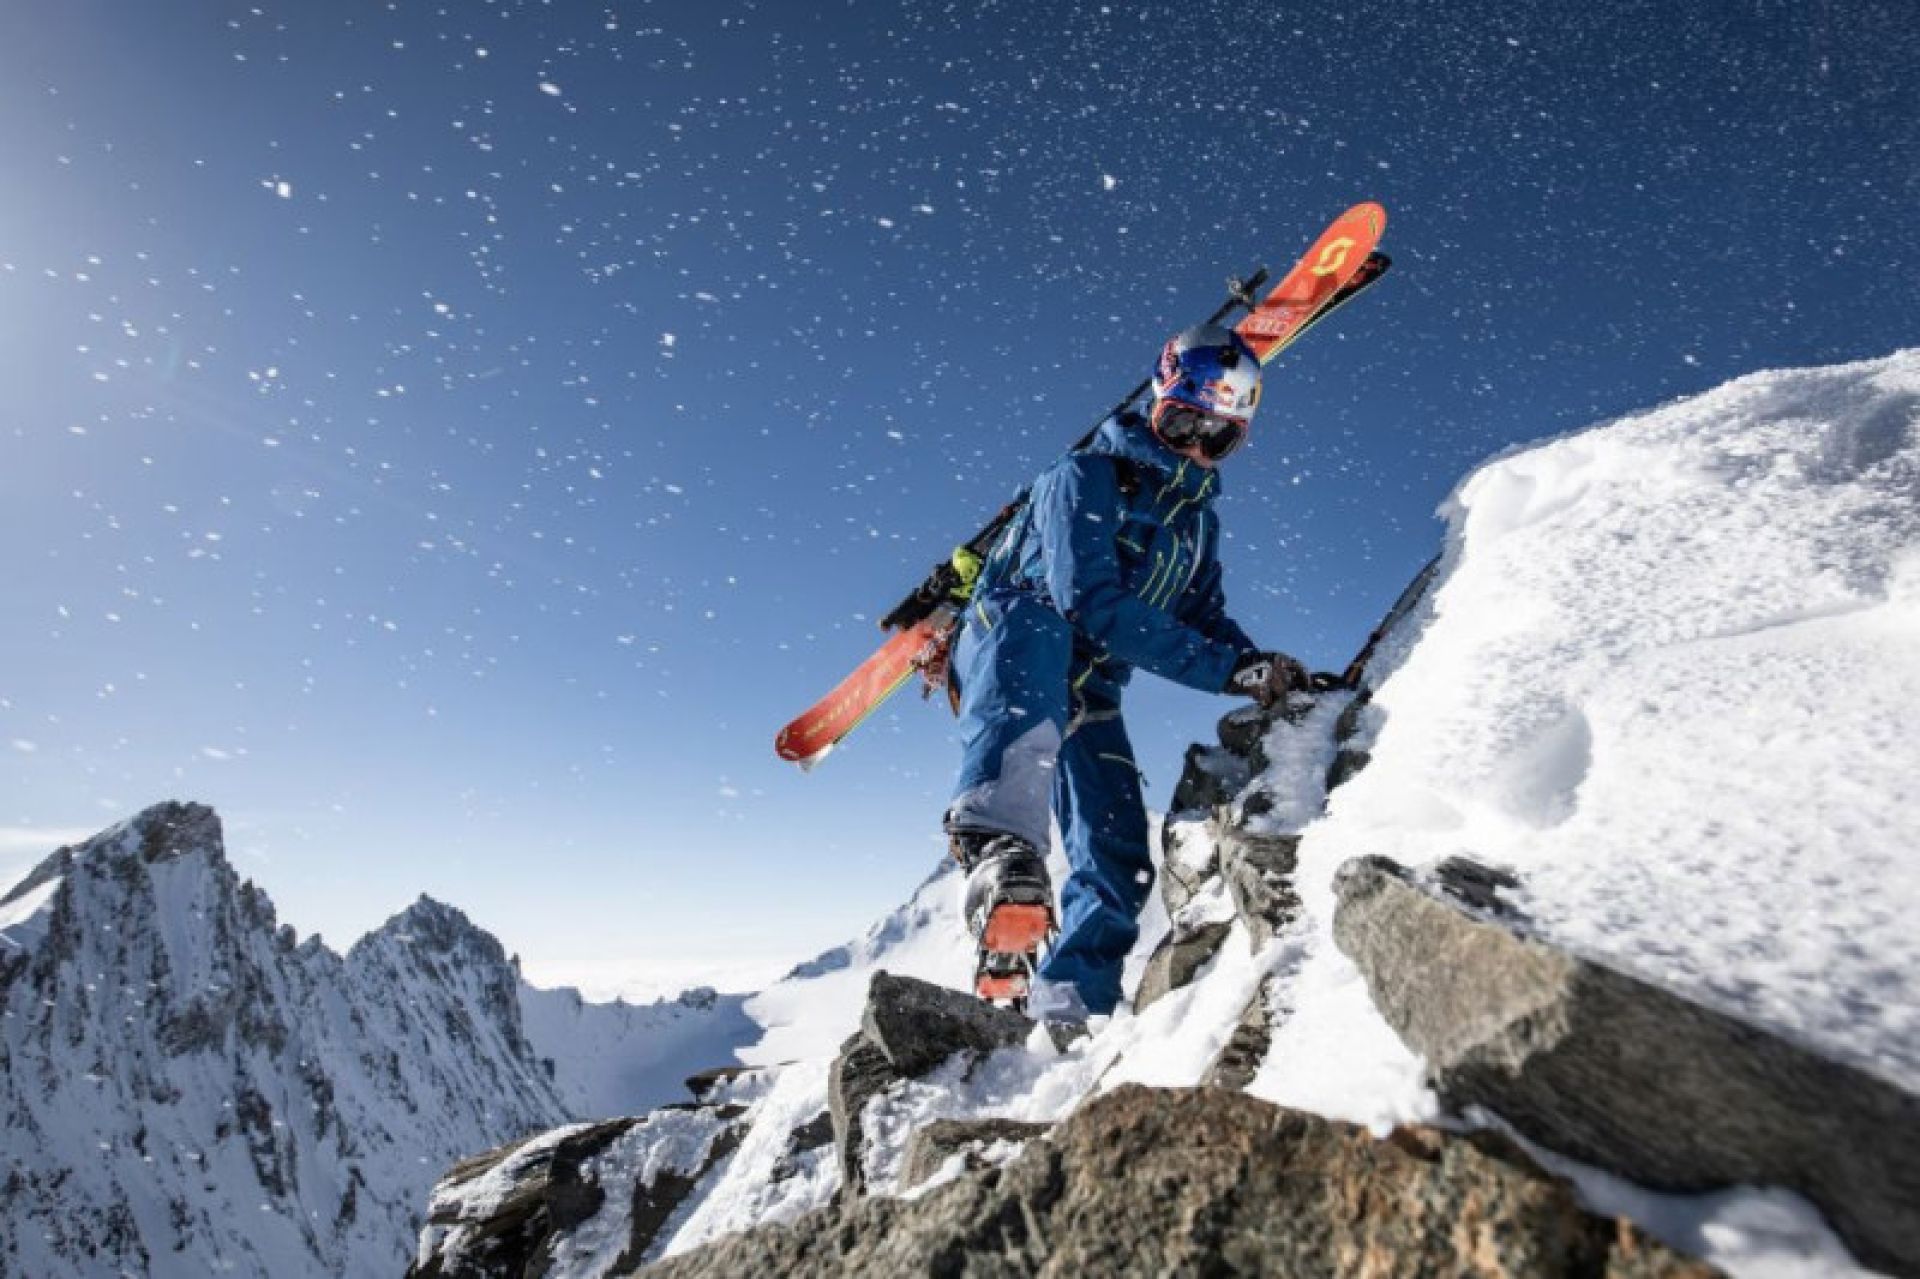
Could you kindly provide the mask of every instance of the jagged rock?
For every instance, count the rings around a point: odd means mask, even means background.
[[[1170,916],[1177,915],[1217,871],[1217,852],[1213,819],[1209,818],[1169,818],[1162,825],[1162,859],[1159,878],[1161,895]]]
[[[864,1162],[865,1131],[861,1122],[867,1103],[899,1079],[885,1055],[858,1031],[843,1044],[830,1069],[828,1091],[831,1126],[839,1160],[842,1195],[849,1198],[864,1192],[866,1180]]]
[[[1184,928],[1172,928],[1148,960],[1135,993],[1134,1004],[1136,1012],[1143,1011],[1163,996],[1189,984],[1202,967],[1220,950],[1231,930],[1231,923],[1223,921],[1206,921]]]
[[[1325,778],[1325,789],[1330,792],[1349,781],[1370,763],[1371,755],[1361,744],[1352,744],[1362,734],[1364,717],[1372,699],[1371,690],[1363,690],[1350,701],[1336,720],[1334,738],[1339,748]]]
[[[1538,1279],[1707,1279],[1717,1271],[1674,1253],[1628,1224],[1585,1214],[1568,1184],[1544,1173],[1510,1142],[1492,1134],[1451,1135],[1431,1128],[1405,1128],[1380,1141],[1364,1130],[1219,1089],[1162,1090],[1128,1084],[1096,1098],[1005,1166],[969,1173],[914,1200],[865,1198],[843,1213],[815,1212],[788,1224],[765,1226],[657,1264],[643,1272],[654,1279],[717,1279],[741,1275],[824,1276],[1101,1274],[1474,1275]]]
[[[644,1258],[661,1231],[708,1173],[736,1150],[745,1136],[748,1125],[728,1122],[713,1138],[697,1165],[682,1170],[671,1167],[662,1168],[649,1179],[637,1180],[631,1194],[631,1212],[628,1218],[628,1244],[613,1269],[636,1263]],[[739,1108],[724,1108],[716,1113],[731,1120],[740,1113]]]
[[[1264,772],[1270,762],[1264,750],[1265,739],[1277,723],[1298,724],[1304,722],[1316,704],[1315,698],[1302,694],[1293,694],[1281,706],[1265,707],[1253,704],[1236,707],[1221,718],[1216,727],[1216,734],[1223,750],[1249,764],[1249,776]]]
[[[1228,712],[1217,722],[1216,733],[1220,744],[1225,750],[1243,758],[1249,757],[1271,728],[1276,717],[1256,704],[1241,705]]]
[[[1330,792],[1353,778],[1370,763],[1371,755],[1365,751],[1343,748],[1337,752],[1334,761],[1329,767],[1325,781],[1325,789]]]
[[[581,1176],[581,1166],[630,1130],[640,1120],[624,1119],[566,1129],[490,1151],[455,1164],[435,1188],[420,1254],[407,1272],[409,1279],[447,1279],[525,1274],[533,1257],[544,1254],[555,1229],[570,1227],[593,1216],[604,1203],[604,1193]]]
[[[514,1000],[514,976],[495,950],[466,949],[441,967],[403,961],[405,948],[380,929],[367,949],[345,958],[314,942],[293,947],[265,892],[242,880],[226,856],[219,817],[204,804],[165,801],[47,858],[10,899],[3,952],[13,956],[0,999],[0,1164],[0,1274],[44,1275],[171,1271],[221,1257],[242,1270],[271,1255],[279,1272],[349,1274],[392,1266],[419,1232],[419,1206],[435,1172],[464,1153],[564,1122],[567,1104],[526,1041],[515,1000],[504,1012],[492,996],[503,986]]]
[[[1253,770],[1246,760],[1223,750],[1193,743],[1186,752],[1182,773],[1173,793],[1171,811],[1178,813],[1190,811],[1209,812],[1228,801],[1252,778]]]
[[[884,1054],[898,1077],[919,1077],[959,1051],[985,1053],[1024,1041],[1033,1024],[1016,1012],[989,1004],[970,994],[882,971],[872,977],[860,1033]]]
[[[407,1272],[408,1279],[512,1279],[549,1273],[574,1232],[620,1230],[624,1239],[613,1270],[639,1265],[669,1218],[709,1171],[736,1149],[745,1132],[742,1107],[671,1106],[646,1116],[561,1128],[459,1163],[435,1187],[416,1259]],[[610,1219],[604,1226],[595,1220],[605,1208]]]
[[[207,805],[189,802],[163,801],[144,810],[137,820],[139,858],[145,863],[151,865],[174,860],[214,847],[224,847],[222,823],[214,810]]]
[[[1271,1046],[1275,1025],[1275,1018],[1271,1002],[1274,992],[1274,977],[1268,976],[1261,981],[1247,1004],[1227,1042],[1209,1068],[1203,1082],[1209,1086],[1242,1090],[1250,1085],[1261,1067]]]
[[[1443,860],[1428,873],[1433,884],[1461,903],[1476,910],[1490,913],[1511,915],[1516,913],[1512,905],[1499,897],[1500,891],[1518,889],[1520,880],[1509,871],[1475,862],[1465,857],[1453,856]]]
[[[683,991],[677,997],[676,1002],[685,1007],[697,1010],[708,1010],[714,1007],[720,998],[719,992],[713,986],[697,986]]]
[[[1773,1184],[1797,1190],[1822,1208],[1839,1235],[1867,1265],[1907,1276],[1920,1273],[1920,1099],[1867,1071],[1828,1059],[1781,1037],[1612,969],[1519,935],[1503,923],[1471,914],[1384,857],[1350,861],[1338,874],[1335,937],[1365,975],[1375,1004],[1409,1046],[1426,1058],[1437,1089],[1452,1106],[1485,1106],[1534,1140],[1657,1189],[1692,1192],[1736,1184]]]
[[[218,1269],[291,1276],[393,1273],[413,1250],[434,1176],[466,1154],[560,1126],[576,1115],[634,1112],[580,1107],[578,1096],[627,1090],[612,1068],[539,1050],[525,1010],[537,1004],[500,945],[452,909],[424,899],[340,955],[314,937],[298,943],[263,890],[242,880],[225,854],[219,817],[206,805],[168,801],[49,856],[8,904],[0,939],[0,1275],[199,1274]],[[595,1053],[631,1043],[655,1021],[626,1006],[607,1006],[568,1021]],[[690,1051],[717,1052],[719,1038],[689,1032]],[[725,1002],[686,1021],[725,1016]],[[683,1051],[664,1047],[660,1074]]]
[[[901,1080],[918,1078],[957,1053],[985,1054],[1024,1042],[1034,1025],[1017,1013],[985,1003],[970,994],[883,972],[874,973],[860,1030],[843,1044],[829,1075],[829,1105],[840,1162],[844,1197],[859,1195],[865,1187],[863,1112],[872,1099]]]
[[[986,1157],[991,1148],[1007,1144],[1018,1147],[1047,1132],[1051,1125],[996,1118],[974,1120],[937,1120],[916,1129],[909,1141],[903,1163],[900,1184],[903,1191],[918,1186],[940,1171],[956,1155],[962,1156],[965,1170],[970,1172],[1007,1161]]]
[[[1241,919],[1248,924],[1250,942],[1256,950],[1264,946],[1294,919],[1301,905],[1290,879],[1297,864],[1298,834],[1263,834],[1226,826],[1219,834],[1220,869]]]
[[[1250,788],[1241,795],[1237,802],[1238,814],[1242,820],[1267,816],[1275,811],[1278,806],[1277,797],[1269,790],[1262,788]]]

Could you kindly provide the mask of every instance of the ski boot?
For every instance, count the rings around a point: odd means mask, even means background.
[[[977,945],[975,991],[980,998],[1024,1011],[1040,948],[1055,932],[1051,887],[1043,860],[1031,844],[1013,835],[987,831],[953,831],[949,839],[953,855],[967,873],[964,920]]]

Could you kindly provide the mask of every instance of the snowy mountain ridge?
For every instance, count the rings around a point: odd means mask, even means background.
[[[7,1189],[0,1215],[0,1275],[89,1275],[108,1270],[157,1275],[390,1273],[408,1248],[426,1185],[452,1158],[607,1108],[638,1109],[670,1099],[683,1072],[677,1051],[704,1065],[744,1028],[736,996],[644,1007],[583,1005],[574,993],[531,990],[498,942],[453,908],[424,897],[341,955],[277,922],[272,903],[225,860],[218,817],[202,805],[164,803],[48,858],[0,902],[0,1175]]]
[[[1920,740],[1908,723],[1920,697],[1920,350],[1858,365],[1753,375],[1703,395],[1500,456],[1465,479],[1444,508],[1450,534],[1430,590],[1381,646],[1364,689],[1296,705],[1284,716],[1229,713],[1217,747],[1196,745],[1160,838],[1160,884],[1127,976],[1132,1002],[1078,1043],[967,1025],[966,1000],[941,1008],[935,987],[963,987],[969,962],[948,870],[858,941],[799,968],[749,1003],[766,1036],[654,1137],[643,1120],[570,1135],[579,1157],[535,1152],[449,1174],[436,1190],[414,1273],[424,1277],[508,1274],[528,1252],[501,1245],[502,1231],[582,1279],[661,1260],[666,1275],[717,1275],[767,1267],[820,1274],[938,1250],[1027,1273],[1041,1257],[968,1215],[1045,1213],[1096,1098],[1102,1124],[1185,1106],[1195,1084],[1388,1133],[1404,1152],[1447,1140],[1422,1123],[1529,1135],[1531,1156],[1578,1183],[1584,1209],[1629,1219],[1674,1248],[1751,1279],[1866,1274],[1833,1230],[1892,1274],[1920,1273],[1920,1222],[1912,1211],[1920,1121],[1913,919],[1920,908],[1911,837],[1920,827]],[[945,1065],[901,1068],[900,1022],[952,1023]],[[544,1185],[614,1187],[584,1223],[564,1228],[546,1214]],[[1718,1271],[1644,1250],[1613,1273],[1705,1275]],[[1053,1219],[1052,1246],[1073,1250],[1079,1218]],[[1524,1273],[1601,1273],[1564,1258]],[[1139,1265],[1169,1264],[1151,1236]],[[1240,1212],[1230,1191],[1204,1211]]]

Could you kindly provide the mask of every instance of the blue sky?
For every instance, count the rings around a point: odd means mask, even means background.
[[[872,619],[1145,371],[1165,335],[1212,310],[1226,274],[1287,263],[1329,217],[1361,198],[1387,204],[1393,276],[1272,371],[1253,446],[1224,468],[1229,602],[1256,637],[1337,667],[1438,541],[1432,508],[1486,454],[1768,367],[1870,357],[1920,340],[1920,44],[1905,4],[770,4],[188,4],[74,1],[0,10],[0,532],[9,572],[0,628],[0,872],[164,796],[206,800],[224,813],[234,856],[296,926],[342,945],[425,890],[462,906],[547,977],[803,958],[900,900],[932,865],[956,746],[945,714],[904,698],[811,776],[772,757],[773,731],[874,646]],[[1228,704],[1142,681],[1129,716],[1155,801],[1166,798],[1183,748]]]

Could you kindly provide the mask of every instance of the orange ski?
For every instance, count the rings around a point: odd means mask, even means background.
[[[775,748],[780,757],[810,769],[917,671],[937,662],[958,621],[953,601],[967,599],[968,590],[951,563],[941,562],[919,586],[882,618],[881,627],[896,633],[829,694],[779,732]],[[1373,251],[1385,228],[1386,212],[1378,203],[1365,202],[1348,209],[1327,228],[1286,276],[1256,303],[1252,291],[1267,279],[1264,269],[1248,282],[1233,281],[1230,296],[1207,322],[1220,323],[1237,307],[1253,308],[1235,327],[1265,364],[1382,275],[1390,265],[1386,256]],[[1024,506],[1028,495],[1024,490],[956,553],[981,559]],[[1149,391],[1151,382],[1142,382],[1108,414],[1120,412]],[[1084,448],[1094,435],[1091,429],[1074,448]]]
[[[1264,366],[1286,347],[1365,265],[1385,229],[1386,215],[1383,206],[1367,201],[1352,207],[1333,222],[1285,277],[1234,328],[1252,346]]]
[[[776,754],[809,770],[923,666],[957,622],[951,609],[943,609],[894,635],[821,700],[782,729],[776,739]]]

